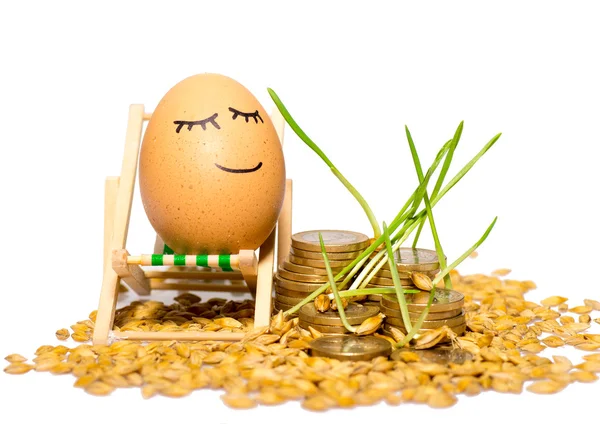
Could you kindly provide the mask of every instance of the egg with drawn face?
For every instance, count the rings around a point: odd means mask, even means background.
[[[149,121],[141,146],[139,169],[140,192],[144,208],[152,226],[165,243],[178,254],[219,254],[236,253],[243,249],[255,250],[264,242],[274,228],[281,209],[285,188],[285,165],[280,141],[270,118],[256,98],[243,85],[228,77],[217,74],[200,74],[189,77],[171,88],[158,104]]]

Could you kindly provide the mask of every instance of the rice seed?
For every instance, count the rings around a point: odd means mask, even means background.
[[[527,387],[527,391],[538,394],[552,394],[557,393],[563,390],[568,385],[563,383],[562,383],[551,380],[544,380],[542,381],[534,382]]]
[[[24,362],[28,360],[20,354],[11,354],[3,358],[7,361],[11,363],[12,363]]]
[[[63,341],[68,339],[70,335],[70,333],[68,329],[64,328],[57,330],[55,334],[58,340],[59,340]]]
[[[505,276],[509,274],[513,270],[506,268],[501,268],[499,269],[493,270],[491,274],[494,276]]]
[[[594,353],[596,354],[591,354],[583,356],[583,359],[587,361],[596,361],[600,362],[600,353]]]
[[[433,287],[432,281],[430,277],[428,275],[421,273],[417,272],[413,272],[412,274],[411,272],[411,279],[414,285],[418,288],[424,291],[431,291]]]
[[[9,364],[5,369],[4,367],[4,372],[8,374],[13,374],[15,375],[24,374],[30,371],[33,367],[32,365],[21,362],[14,362]]]
[[[592,309],[596,311],[600,311],[600,301],[589,299],[584,299],[584,305],[591,307]]]
[[[562,338],[555,336],[549,336],[543,339],[542,338],[542,343],[549,347],[558,347],[566,345]]]
[[[380,327],[383,322],[385,315],[379,312],[377,315],[371,317],[364,320],[356,330],[356,335],[367,335],[372,334]]]
[[[257,406],[257,402],[252,398],[246,395],[232,395],[226,394],[221,396],[223,403],[232,408],[237,409],[249,409],[253,408]]]
[[[592,310],[592,306],[583,305],[581,306],[577,306],[570,309],[569,308],[569,312],[575,313],[578,314],[586,314],[590,313],[593,309]]]
[[[321,294],[314,299],[314,305],[317,310],[318,311],[323,313],[329,310],[330,309],[331,301],[327,295],[325,294]]]
[[[114,391],[115,387],[105,383],[98,381],[96,381],[85,387],[84,390],[88,393],[97,396],[104,396],[108,395]]]
[[[549,307],[556,306],[562,304],[568,300],[568,298],[560,296],[551,296],[547,298],[546,298],[541,301],[541,305]]]
[[[598,376],[595,374],[589,371],[575,371],[570,374],[572,376],[573,380],[578,382],[585,383],[594,382],[598,380]]]

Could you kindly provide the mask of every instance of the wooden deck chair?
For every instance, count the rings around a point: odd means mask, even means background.
[[[164,255],[162,242],[158,235],[153,254],[132,257],[126,249],[126,244],[144,122],[150,119],[152,113],[144,113],[144,105],[130,105],[124,153],[120,177],[107,177],[105,185],[104,254],[103,278],[93,338],[93,344],[109,344],[115,340],[214,340],[233,341],[242,339],[245,333],[187,331],[171,332],[112,331],[119,292],[119,283],[123,280],[137,295],[148,295],[156,289],[239,292],[250,291],[255,299],[255,326],[266,326],[270,323],[272,300],[272,286],[275,258],[275,246],[277,233],[278,264],[284,260],[291,244],[291,220],[292,180],[286,179],[284,203],[276,227],[264,243],[260,246],[258,260],[255,251],[248,250],[230,255]],[[282,143],[285,121],[276,108],[272,114],[272,121]],[[177,270],[155,271],[145,265],[175,265]],[[209,284],[206,280],[229,280],[233,282],[244,280],[246,284]],[[219,269],[219,271],[206,271],[206,267]]]

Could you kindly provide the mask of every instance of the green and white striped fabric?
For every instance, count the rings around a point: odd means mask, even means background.
[[[142,255],[142,265],[149,266],[197,266],[213,268],[219,268],[224,271],[235,271],[239,270],[239,263],[237,255],[183,255],[175,254],[171,248],[165,244],[163,250],[163,254]]]
[[[224,271],[230,271],[239,270],[239,264],[238,255],[190,255],[168,254],[154,254],[150,255],[141,255],[141,265],[146,266],[195,266],[215,268],[219,268]]]

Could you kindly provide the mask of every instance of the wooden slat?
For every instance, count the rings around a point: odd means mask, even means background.
[[[114,210],[114,217],[109,229],[111,234],[110,250],[117,249],[124,249],[126,241],[133,197],[143,122],[144,105],[130,105],[122,167],[117,189]],[[93,338],[93,344],[108,344],[108,332],[112,329],[118,293],[119,277],[112,268],[111,260],[105,260],[103,274],[103,280]]]
[[[104,255],[103,264],[106,264],[112,261],[111,245],[112,235],[112,230],[114,219],[117,193],[119,181],[119,177],[107,177],[105,181],[105,191],[104,214]]]
[[[259,252],[258,274],[257,283],[257,290],[255,304],[255,327],[266,326],[270,324],[272,300],[272,292],[274,257],[275,241],[275,228],[266,240],[261,246]]]
[[[286,182],[285,195],[282,208],[277,225],[277,268],[284,263],[290,251],[292,231],[292,180],[287,178]]]
[[[172,270],[168,271],[163,271],[145,270],[144,272],[146,278],[161,279],[182,279],[205,280],[219,280],[244,281],[241,272],[221,272],[199,271],[185,271],[187,270],[176,271]]]
[[[201,341],[205,340],[228,341],[238,341],[244,338],[247,333],[215,332],[202,332],[190,331],[168,332],[154,332],[132,331],[113,331],[112,335],[114,339],[157,341],[179,340],[180,341]]]
[[[246,293],[250,291],[245,284],[235,284],[228,285],[213,283],[204,283],[182,282],[175,282],[169,283],[152,279],[150,281],[150,286],[152,290],[168,290],[191,291],[223,292],[227,292]]]

